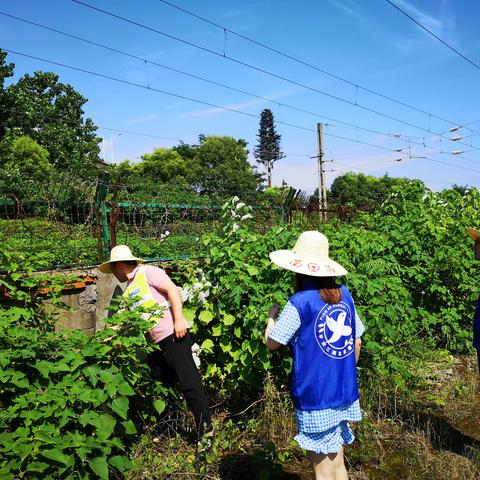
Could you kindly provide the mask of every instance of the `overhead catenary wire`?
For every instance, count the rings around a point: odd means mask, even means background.
[[[128,130],[97,125],[97,129],[111,131],[119,133],[159,139],[163,140],[194,144],[196,142],[192,140],[186,140],[178,138],[166,137],[151,134],[143,132],[136,132]],[[402,153],[403,149],[401,148],[394,149],[360,141],[356,139],[347,138],[323,132],[325,135],[331,137],[371,146],[375,148],[398,153]],[[453,152],[449,152],[432,148],[433,152],[428,153],[453,155],[457,158],[466,160],[472,163],[479,163],[476,161],[465,157],[459,154]],[[311,158],[316,158],[316,155],[293,153],[289,153],[288,156],[295,156]],[[371,154],[363,154],[343,159],[368,157],[374,155],[370,153]],[[24,113],[24,109],[13,109],[10,107],[7,108],[7,112],[14,110],[19,113]],[[149,87],[135,84],[137,86],[151,90],[156,90]],[[46,62],[56,64],[58,63],[44,59],[39,59]],[[21,55],[31,56],[8,50],[4,50]],[[8,125],[8,121],[2,121],[0,125]],[[77,68],[62,64],[59,65],[75,69]],[[447,165],[458,166],[455,164],[449,164],[445,162],[441,162]],[[378,156],[380,154],[384,155],[383,151],[378,153]],[[86,73],[93,73],[80,69]],[[161,91],[161,93],[170,94],[167,92]],[[238,111],[235,113],[246,113],[244,112]],[[287,124],[289,126],[295,126],[292,124]],[[225,107],[218,106],[218,108],[223,108]],[[255,116],[254,114],[250,114],[250,116]]]
[[[279,106],[287,108],[319,118],[326,119],[326,120],[336,122],[345,126],[344,128],[358,129],[367,132],[389,137],[395,137],[394,133],[388,133],[360,126],[318,113],[294,106],[263,96],[234,87],[197,75],[153,61],[147,59],[94,41],[75,35],[23,18],[1,11],[0,15],[2,15],[61,35],[122,55],[144,62],[145,65],[149,64],[214,85],[249,96],[266,101]],[[412,137],[402,134],[400,139],[404,140]],[[150,86],[149,80],[146,86]],[[420,146],[420,141],[416,143]]]
[[[143,132],[137,132],[128,130],[109,127],[98,125],[96,129],[111,131],[118,133],[153,138],[163,140],[194,144],[196,142],[192,140],[186,140],[178,138],[166,137],[151,134]],[[387,151],[401,153],[402,149],[393,149],[352,139],[338,136],[332,134],[324,133],[325,135],[361,144],[367,145]],[[382,152],[375,154],[370,153],[344,158],[344,159],[368,157],[374,155],[386,155]],[[312,158],[316,158],[316,155],[295,153],[289,153],[285,155]],[[455,153],[438,150],[429,153],[454,155]],[[464,159],[472,163],[478,163],[477,161],[455,154],[456,158]],[[440,162],[448,165],[457,166],[457,164],[450,164],[446,162]],[[8,122],[4,121],[0,123],[3,125],[8,125]],[[23,112],[23,110],[18,109],[17,112]],[[56,63],[47,60],[43,60],[47,62]],[[11,111],[10,107],[7,111]]]
[[[411,123],[357,103],[337,96],[302,83],[253,65],[194,43],[133,20],[89,4],[80,0],[70,0],[73,2],[91,9],[98,12],[136,26],[158,34],[192,47],[196,48],[219,57],[225,59],[275,78],[285,81],[292,84],[306,89],[361,109],[425,132],[432,133],[431,130]],[[476,149],[480,151],[480,148],[474,147]],[[447,123],[455,123],[449,121]]]
[[[195,142],[190,140],[186,141],[182,139],[178,138],[164,137],[147,133],[137,132],[121,129],[112,128],[100,125],[96,128],[103,130],[111,131],[123,134],[133,135],[146,137],[158,139],[162,140],[173,141],[182,143],[186,144],[189,143],[191,144]]]
[[[436,119],[444,121],[451,124],[457,124],[455,122],[431,113],[402,101],[360,85],[357,83],[330,72],[324,69],[291,55],[244,35],[230,29],[225,26],[214,22],[204,17],[177,5],[166,0],[158,0],[161,2],[184,13],[201,20],[222,30],[267,50],[275,53],[295,62],[313,69],[333,78],[353,86],[356,90],[360,89],[371,94],[398,104],[402,106],[424,114]]]
[[[390,0],[384,0],[389,4],[411,20],[418,26],[424,30],[456,54],[465,60],[469,63],[476,68],[480,70],[480,66],[467,57],[455,48],[442,39],[422,24],[413,17],[403,10],[400,7]]]
[[[164,140],[177,141],[184,143],[188,143],[193,144],[193,141],[186,141],[181,139],[177,139],[164,137],[148,134],[143,133],[111,128],[108,127],[98,126],[98,129],[102,129],[126,134],[143,136],[147,137],[156,138]],[[479,162],[454,153],[440,150],[430,153],[438,154],[453,155],[457,158],[465,160],[475,164],[479,164]],[[341,158],[340,160],[346,160],[360,158],[367,158],[371,156],[380,155],[386,155],[382,152],[378,152],[376,153],[371,153]],[[289,153],[285,152],[285,156],[293,156],[311,158],[317,158],[316,155],[301,153]],[[397,150],[388,149],[387,147],[384,147],[385,150],[397,152]],[[457,164],[453,164],[442,162],[448,165],[457,166]],[[337,161],[332,159],[327,161]],[[353,138],[348,140],[353,141]]]
[[[16,51],[11,49],[3,48],[4,51],[36,60],[41,61],[80,72],[123,84],[140,88],[153,92],[161,93],[161,94],[193,102],[246,116],[257,119],[260,119],[259,115],[242,111],[237,109],[208,102],[191,97],[162,90],[115,77],[59,62]],[[396,149],[388,148],[383,146],[361,141],[357,139],[353,139],[336,135],[325,133],[326,136],[364,145],[370,146],[376,148],[393,152]],[[306,127],[283,121],[277,123],[287,126],[309,132],[316,132],[316,130],[311,128]]]
[[[195,145],[196,141],[177,138],[165,137],[160,136],[146,133],[130,131],[128,130],[112,128],[100,125],[96,127],[100,130],[104,130],[116,132],[123,134],[153,138],[163,140],[173,141],[180,142],[180,144],[191,145]],[[305,157],[309,158],[311,154],[301,153],[297,153],[285,152],[285,155],[288,156]]]

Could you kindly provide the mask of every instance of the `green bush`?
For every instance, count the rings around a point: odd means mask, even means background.
[[[361,375],[381,374],[401,386],[414,379],[417,363],[429,357],[432,350],[446,348],[453,353],[471,350],[471,319],[478,290],[476,266],[465,227],[477,224],[480,210],[480,193],[475,188],[462,194],[454,189],[436,193],[430,191],[420,182],[412,182],[407,186],[396,188],[376,213],[360,215],[349,225],[333,220],[318,227],[330,240],[331,256],[346,267],[349,273],[344,280],[351,291],[359,313],[366,326],[361,366]],[[283,304],[292,292],[292,274],[272,266],[268,254],[273,250],[293,247],[299,232],[295,226],[273,228],[264,235],[254,232],[245,216],[251,215],[251,209],[235,199],[223,207],[222,215],[224,223],[221,233],[204,236],[208,260],[203,271],[191,269],[189,282],[185,285],[190,297],[187,312],[191,319],[197,319],[195,329],[202,342],[203,355],[208,365],[205,375],[218,385],[218,378],[226,390],[241,390],[245,385],[257,386],[261,384],[265,372],[273,368],[278,381],[283,383],[291,361],[286,352],[269,356],[262,341],[269,304],[276,302]]]
[[[38,286],[45,286],[44,279],[31,276],[31,266],[21,266],[25,273],[18,273],[19,266],[7,254],[0,253],[1,266],[8,271],[0,280],[10,297],[8,302],[0,305],[0,427],[0,478],[84,479],[97,478],[108,479],[112,472],[123,472],[131,466],[127,452],[136,438],[138,424],[151,419],[155,409],[159,414],[163,410],[165,389],[157,382],[151,382],[147,365],[140,361],[139,352],[149,350],[143,334],[148,328],[147,323],[127,309],[111,318],[106,328],[89,337],[78,331],[53,332],[53,325],[55,318],[47,314],[44,299],[38,295]],[[49,281],[49,290],[54,294],[61,291],[61,283]]]

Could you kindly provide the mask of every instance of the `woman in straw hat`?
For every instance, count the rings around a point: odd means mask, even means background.
[[[295,410],[298,432],[295,439],[302,448],[306,449],[317,479],[348,479],[343,456],[343,445],[353,443],[354,436],[348,422],[361,420],[356,369],[364,326],[356,313],[353,300],[347,288],[335,282],[335,277],[348,274],[343,267],[329,258],[328,239],[318,231],[308,231],[301,234],[292,250],[281,250],[270,253],[272,263],[295,273],[294,285],[296,293],[290,298],[275,322],[279,309],[278,304],[271,307],[265,334],[266,343],[269,350],[274,350],[283,345],[289,345],[293,351],[294,361],[292,370],[291,395]]]
[[[477,360],[479,372],[480,372],[480,296],[479,298],[476,307],[474,315],[473,324],[473,345],[477,352]],[[467,232],[470,237],[474,242],[473,247],[475,260],[480,260],[480,230],[475,229],[468,227]]]
[[[110,259],[99,266],[101,272],[107,274],[113,274],[119,282],[128,282],[122,297],[132,299],[136,307],[164,307],[163,311],[157,315],[153,314],[148,316],[148,320],[152,322],[152,328],[149,333],[150,338],[155,346],[154,351],[149,355],[148,362],[154,378],[161,380],[166,387],[173,387],[176,380],[195,419],[197,430],[197,437],[203,434],[204,429],[211,430],[211,420],[208,402],[200,375],[192,358],[191,342],[188,325],[183,317],[181,296],[177,287],[164,270],[152,265],[144,265],[143,260],[134,256],[127,245],[118,245],[111,250]],[[209,431],[210,437],[213,432]]]

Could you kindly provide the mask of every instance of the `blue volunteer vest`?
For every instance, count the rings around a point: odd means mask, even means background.
[[[337,407],[357,400],[359,396],[356,371],[355,350],[355,312],[353,300],[346,286],[341,286],[342,301],[338,304],[327,304],[322,298],[316,288],[307,284],[305,289],[297,293],[290,298],[290,302],[297,308],[301,321],[298,339],[293,345],[294,361],[291,389],[291,395],[295,408],[302,410],[318,410]]]

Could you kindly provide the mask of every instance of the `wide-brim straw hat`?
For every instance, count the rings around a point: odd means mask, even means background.
[[[112,262],[127,261],[135,261],[138,263],[143,263],[143,260],[134,256],[133,255],[130,249],[127,245],[119,245],[111,249],[110,260],[103,263],[98,267],[101,273],[110,274],[112,273],[110,265]]]
[[[340,276],[348,274],[346,269],[338,263],[329,258],[329,243],[327,237],[318,231],[306,231],[301,234],[292,250],[278,250],[270,253],[270,259],[278,266],[294,272],[310,276],[321,277]]]
[[[467,227],[467,232],[470,237],[475,241],[475,240],[480,239],[480,230],[475,229],[473,228]]]

